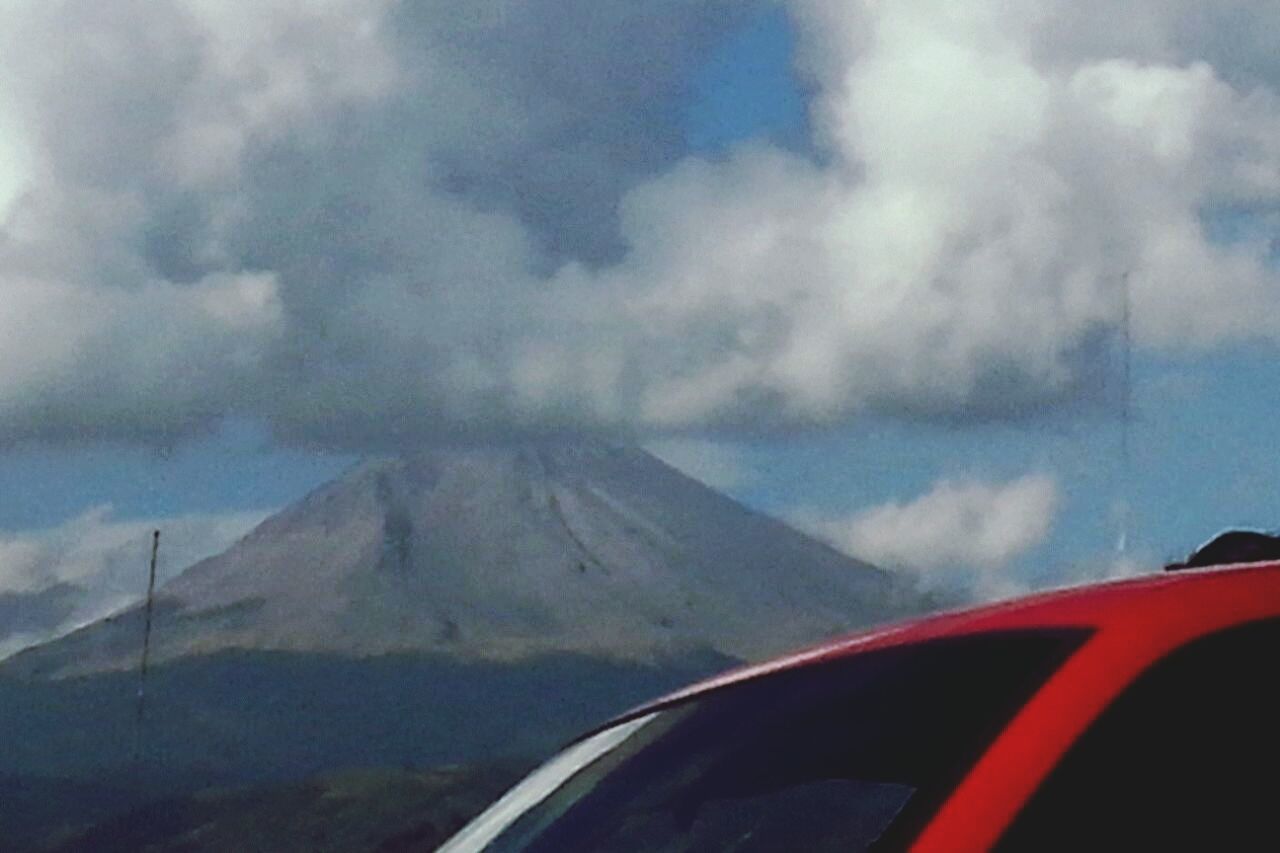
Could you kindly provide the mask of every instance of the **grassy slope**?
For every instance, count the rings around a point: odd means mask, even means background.
[[[300,782],[226,790],[207,790],[192,796],[158,802],[106,820],[85,831],[52,837],[43,849],[60,853],[128,853],[135,851],[227,851],[287,853],[348,853],[352,851],[399,851],[433,849],[517,779],[527,767],[514,763],[467,768],[455,767],[426,772],[385,769],[350,771],[313,778]]]
[[[149,679],[143,760],[134,764],[137,675],[120,673],[50,682],[0,679],[0,847],[59,828],[82,828],[131,808],[208,789],[291,782],[349,767],[423,768],[545,756],[569,737],[637,703],[724,667],[730,661],[710,656],[655,667],[612,663],[571,656],[555,656],[520,664],[463,664],[408,655],[358,660],[328,656],[275,653],[226,653],[157,668]]]

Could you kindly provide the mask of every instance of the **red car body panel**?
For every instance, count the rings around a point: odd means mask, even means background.
[[[645,713],[725,686],[777,672],[881,649],[941,638],[996,631],[1060,627],[1087,628],[1094,632],[1082,647],[1023,706],[939,809],[911,848],[918,851],[983,850],[992,846],[1044,777],[1091,722],[1144,670],[1173,650],[1197,638],[1236,625],[1280,615],[1280,562],[1167,573],[1053,592],[974,609],[948,613],[856,634],[763,664],[742,668],[693,686],[637,710],[620,719]]]

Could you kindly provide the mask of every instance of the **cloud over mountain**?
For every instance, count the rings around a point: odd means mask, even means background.
[[[982,598],[1024,591],[1027,586],[1004,571],[1010,562],[1043,542],[1053,527],[1061,497],[1055,479],[1044,474],[1030,474],[1007,482],[944,479],[935,483],[928,492],[906,502],[891,502],[859,511],[844,518],[810,518],[805,525],[847,553],[884,565],[908,570],[922,578],[932,588],[966,589]]]
[[[110,2],[13,0],[0,39],[0,73],[12,84],[0,104],[0,151],[14,151],[0,188],[0,362],[0,444],[23,440],[168,440],[229,414],[263,421],[285,438],[343,446],[573,428],[644,433],[825,424],[870,411],[944,418],[1017,416],[1087,396],[1108,359],[1128,273],[1140,346],[1207,346],[1277,335],[1277,275],[1273,245],[1280,190],[1280,66],[1264,38],[1280,15],[1266,4],[1133,2],[1118,12],[1094,3],[792,0],[799,68],[812,86],[812,148],[802,154],[755,142],[713,159],[688,152],[679,127],[680,98],[701,56],[761,4],[720,0],[476,2]]]
[[[162,545],[157,563],[157,576],[161,583],[196,561],[228,547],[267,515],[262,512],[199,513],[167,518],[119,519],[108,505],[94,508],[53,528],[0,535],[0,657],[22,647],[44,641],[141,599],[145,594],[151,534],[156,528],[162,529]]]

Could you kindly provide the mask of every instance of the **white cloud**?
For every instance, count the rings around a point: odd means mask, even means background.
[[[1027,585],[1004,572],[1012,561],[1044,541],[1051,530],[1058,509],[1059,491],[1054,478],[1041,474],[1031,474],[1001,484],[977,480],[940,480],[926,493],[908,502],[892,502],[857,512],[845,518],[802,517],[801,523],[845,552],[878,565],[911,571],[937,587],[970,587],[980,596],[989,597],[1023,591]]]
[[[1018,411],[1076,396],[1108,354],[1125,299],[1121,282],[1129,275],[1139,345],[1182,349],[1256,337],[1274,340],[1280,330],[1280,280],[1267,239],[1224,245],[1209,241],[1202,217],[1215,209],[1280,202],[1280,103],[1273,88],[1233,88],[1205,61],[1098,59],[1088,53],[1045,61],[1034,53],[1049,3],[922,3],[805,3],[801,21],[820,34],[856,32],[858,48],[818,75],[817,115],[829,162],[820,168],[784,152],[747,148],[723,164],[689,162],[625,200],[623,225],[633,251],[621,266],[606,273],[637,309],[630,318],[646,343],[634,347],[648,381],[641,417],[655,423],[779,420],[820,423],[870,409],[947,414]]]
[[[53,528],[0,535],[0,605],[10,606],[32,618],[19,634],[0,633],[0,649],[41,641],[102,616],[145,596],[152,530],[162,531],[157,564],[157,583],[161,583],[202,558],[221,552],[265,518],[265,512],[194,513],[176,517],[126,520],[116,518],[110,507],[96,507]],[[36,619],[35,603],[50,614],[48,619]],[[0,625],[0,632],[11,631],[13,626]],[[23,597],[32,605],[23,611]]]
[[[12,204],[27,189],[30,179],[29,156],[24,139],[2,92],[0,92],[0,228],[4,224]]]
[[[0,638],[0,659],[7,657],[23,649],[50,638],[40,633],[24,633],[8,634]]]
[[[344,445],[585,427],[640,435],[820,425],[875,411],[934,418],[1021,415],[1097,393],[1124,303],[1119,282],[1129,274],[1139,346],[1182,349],[1280,337],[1280,273],[1272,259],[1273,226],[1245,228],[1230,242],[1210,240],[1206,220],[1265,222],[1280,203],[1280,61],[1265,37],[1280,20],[1272,4],[1137,0],[1120,11],[1093,1],[790,0],[801,35],[798,63],[813,85],[814,157],[755,143],[714,161],[685,156],[671,103],[710,44],[755,5],[733,0],[661,0],[657,8],[615,0],[368,2],[75,0],[59,5],[12,3],[0,41],[0,77],[7,85],[0,137],[30,153],[17,182],[26,189],[0,226],[0,440],[164,439],[228,414],[263,420],[288,438]]]

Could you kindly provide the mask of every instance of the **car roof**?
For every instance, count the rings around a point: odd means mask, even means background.
[[[917,853],[990,848],[1037,785],[1082,732],[1145,669],[1172,650],[1200,636],[1251,621],[1280,617],[1280,561],[1167,572],[1050,591],[1011,600],[943,613],[851,634],[760,664],[745,666],[696,684],[620,716],[603,728],[739,683],[886,648],[989,632],[1047,629],[1085,629],[1089,638],[1011,719],[910,846]]]
[[[1193,636],[1253,618],[1280,613],[1280,562],[1265,562],[1165,572],[1044,592],[1010,600],[945,612],[848,634],[762,663],[740,667],[698,683],[636,709],[618,719],[629,718],[727,686],[774,673],[826,662],[878,649],[983,632],[1075,627],[1101,632],[1142,633],[1141,648],[1154,649],[1173,646]]]

